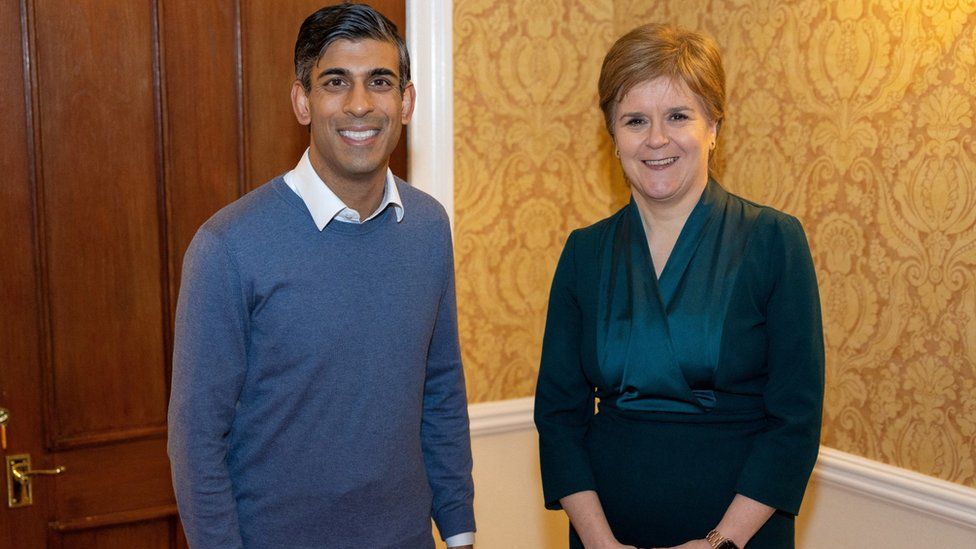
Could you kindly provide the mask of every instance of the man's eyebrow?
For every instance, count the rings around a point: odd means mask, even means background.
[[[397,77],[397,73],[390,69],[386,68],[375,68],[370,71],[369,76],[388,76]]]
[[[318,74],[317,79],[320,79],[327,76],[332,76],[336,75],[341,76],[348,76],[349,72],[348,70],[336,67],[333,67],[325,69]]]
[[[342,76],[347,77],[351,75],[351,72],[347,69],[336,67],[332,67],[322,70],[317,77],[319,79],[329,76]],[[377,76],[389,76],[397,78],[397,73],[390,69],[381,67],[379,68],[375,68],[369,71],[368,76],[372,77]]]

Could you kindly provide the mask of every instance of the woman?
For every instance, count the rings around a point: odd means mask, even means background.
[[[802,229],[796,218],[727,193],[709,174],[709,164],[725,110],[724,70],[715,43],[700,35],[663,24],[636,28],[615,42],[604,61],[599,83],[601,109],[633,196],[629,204],[611,217],[572,233],[565,246],[552,285],[534,415],[538,430],[546,507],[565,510],[571,521],[570,547],[603,547],[793,548],[793,522],[817,454],[823,396],[823,345],[818,293],[811,255]]]

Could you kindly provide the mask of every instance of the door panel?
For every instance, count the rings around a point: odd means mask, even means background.
[[[35,0],[32,43],[36,45],[36,130],[34,152],[41,160],[37,178],[40,283],[47,313],[44,323],[49,350],[44,367],[53,386],[46,396],[49,446],[59,449],[132,438],[150,430],[162,434],[165,421],[165,371],[160,266],[167,249],[159,247],[161,207],[157,170],[159,134],[153,48],[154,20],[150,3],[142,2]]]
[[[57,478],[57,503],[58,521],[66,524],[79,519],[101,518],[118,512],[160,507],[173,504],[172,490],[170,484],[169,467],[165,449],[165,437],[155,437],[148,439],[104,445],[57,453],[57,463],[66,467],[66,473]]]
[[[43,452],[41,395],[40,390],[40,319],[35,250],[33,156],[32,139],[25,81],[21,10],[17,2],[0,0],[0,71],[5,77],[0,79],[0,170],[5,180],[0,184],[0,336],[0,407],[10,409],[10,421],[7,431],[8,448],[2,454],[30,453],[36,458]],[[52,515],[54,500],[50,485],[38,482],[34,488],[37,503],[31,507],[12,509],[6,507],[6,474],[0,474],[0,548],[42,548],[46,540],[42,519]],[[50,465],[36,462],[40,466]]]
[[[240,8],[235,1],[216,2],[165,2],[160,11],[160,33],[164,77],[162,97],[166,110],[164,130],[164,151],[167,239],[168,248],[176,253],[169,253],[168,270],[170,314],[173,319],[178,293],[182,255],[200,224],[214,212],[244,193],[242,126],[240,122],[240,79],[237,22]]]
[[[0,0],[0,72],[9,76],[0,80],[0,174],[0,242],[4,242],[0,270],[0,407],[10,410],[6,455],[30,453],[35,470],[66,466],[63,475],[33,479],[34,505],[12,509],[0,503],[0,548],[184,548],[171,487],[165,442],[173,318],[183,254],[197,227],[217,209],[292,166],[307,145],[308,133],[294,121],[288,96],[293,73],[291,52],[300,20],[323,2],[262,0],[192,3],[163,0]],[[373,3],[404,29],[405,9],[402,1]],[[400,150],[393,172],[405,175],[405,151]],[[0,475],[0,495],[6,495],[6,474]]]
[[[166,518],[136,522],[113,526],[101,526],[94,528],[81,528],[65,530],[53,530],[51,537],[51,545],[60,549],[83,549],[95,547],[124,547],[154,549],[171,549],[175,544],[175,520],[170,517]]]
[[[242,33],[249,38],[244,45],[244,60],[245,74],[243,96],[247,116],[245,130],[248,153],[245,165],[250,189],[293,167],[295,151],[302,151],[308,144],[309,132],[295,122],[290,99],[290,89],[295,76],[293,59],[294,41],[301,21],[316,8],[309,9],[308,2],[276,2],[272,0],[255,0],[242,5]],[[293,35],[292,41],[274,40],[273,36],[284,36]]]

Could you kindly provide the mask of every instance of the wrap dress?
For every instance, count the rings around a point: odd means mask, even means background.
[[[775,508],[776,512],[749,543],[749,548],[793,548],[793,522],[818,453],[824,382],[824,351],[819,296],[811,254],[801,225],[794,217],[730,194],[711,179],[685,224],[659,279],[655,274],[639,212],[633,201],[609,218],[571,233],[558,263],[551,290],[535,404],[545,502],[549,509],[560,509],[559,498],[581,491],[595,489],[618,541],[641,547],[665,547],[704,537],[720,521],[736,492]],[[571,528],[570,547],[583,547]]]

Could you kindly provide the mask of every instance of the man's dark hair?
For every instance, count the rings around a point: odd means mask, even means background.
[[[311,74],[314,67],[329,46],[337,40],[361,41],[367,38],[396,44],[399,56],[399,86],[401,95],[410,79],[410,63],[407,48],[394,23],[371,7],[364,4],[344,3],[338,5],[321,8],[306,18],[301,27],[296,41],[294,58],[295,62],[296,77],[307,92],[311,87]]]

